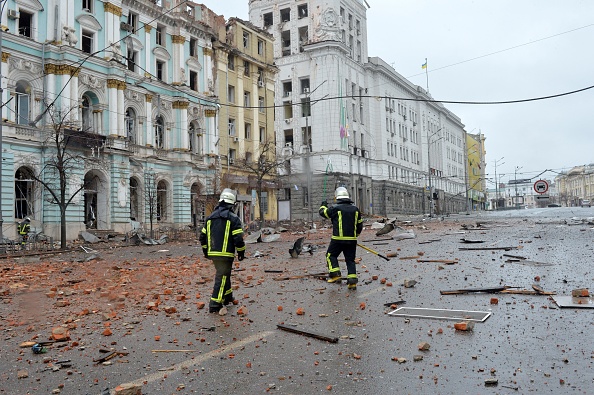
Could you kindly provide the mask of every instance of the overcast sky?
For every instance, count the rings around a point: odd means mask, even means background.
[[[421,66],[428,58],[428,82],[430,94],[438,100],[485,102],[531,99],[560,94],[594,86],[594,0],[501,0],[493,1],[473,0],[366,0],[370,7],[367,11],[369,56],[379,56],[412,82],[426,88],[427,78]],[[487,178],[493,179],[495,160],[502,183],[514,178],[514,171],[518,166],[517,178],[534,178],[546,169],[554,170],[541,177],[552,179],[559,171],[594,162],[594,88],[579,93],[551,99],[514,104],[484,105],[444,104],[460,117],[469,133],[481,131],[486,137]],[[248,0],[204,0],[203,3],[218,14],[248,20]]]

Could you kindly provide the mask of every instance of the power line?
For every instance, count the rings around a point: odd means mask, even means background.
[[[546,40],[576,31],[594,26],[594,24],[591,24],[584,26],[573,29],[542,38],[531,41],[504,49],[500,50],[476,57],[458,62],[448,65],[436,68],[429,71],[429,72],[433,72],[462,64],[483,58],[515,49],[532,44]],[[418,73],[414,75],[407,77],[408,78],[424,75],[426,73]]]

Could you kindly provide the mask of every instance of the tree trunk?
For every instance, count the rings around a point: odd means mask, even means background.
[[[264,221],[264,208],[262,202],[262,181],[261,179],[257,181],[258,195],[258,201],[260,219],[260,223],[259,227],[261,231],[262,230]]]
[[[61,221],[60,225],[60,233],[61,241],[60,248],[62,249],[66,249],[67,245],[67,231],[66,216],[66,212],[65,208],[61,207],[60,208],[60,214],[61,212],[60,221]]]

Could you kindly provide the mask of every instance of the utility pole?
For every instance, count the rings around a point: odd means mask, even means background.
[[[313,208],[311,198],[311,180],[312,176],[310,160],[311,152],[312,148],[311,139],[311,133],[310,126],[308,120],[311,115],[313,106],[310,99],[311,95],[321,86],[328,80],[324,80],[324,81],[306,95],[309,108],[309,111],[306,117],[306,123],[305,144],[307,145],[306,158],[307,185],[308,209],[308,220],[311,226],[313,226]]]
[[[516,209],[519,209],[518,195],[517,178],[517,171],[521,169],[523,167],[516,166],[514,171],[514,175],[515,193],[515,198],[516,204],[515,202]]]
[[[495,175],[495,187],[496,197],[495,210],[498,210],[499,200],[499,195],[498,191],[499,183],[497,177],[497,168],[498,162],[499,162],[505,158],[503,157],[499,159],[494,161]],[[500,164],[502,165],[506,163],[504,162]]]

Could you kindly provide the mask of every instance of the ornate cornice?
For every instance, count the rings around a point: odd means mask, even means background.
[[[185,101],[174,101],[172,104],[172,108],[175,109],[187,109],[189,105],[189,102]]]
[[[122,82],[116,79],[108,79],[107,82],[107,87],[109,88],[113,88],[118,89],[120,85]]]
[[[70,75],[75,77],[79,77],[80,70],[79,68],[71,65],[61,65],[51,64],[47,63],[49,64],[45,64],[45,74],[66,75]]]
[[[186,40],[186,39],[184,36],[180,35],[172,35],[172,43],[175,44],[184,44]]]
[[[117,88],[119,90],[126,90],[127,86],[127,84],[123,81],[119,81]]]
[[[104,11],[110,13],[111,13],[119,17],[123,16],[122,15],[122,8],[115,5],[111,3],[106,2],[105,4],[104,2]]]

